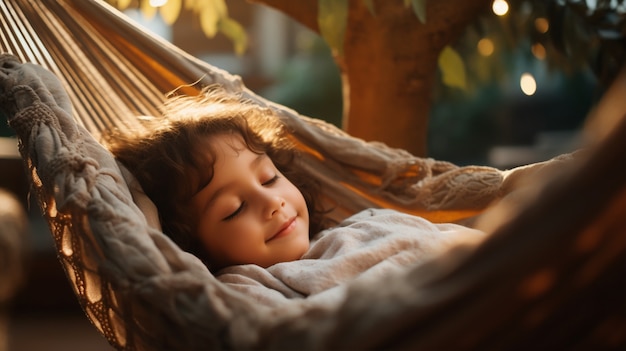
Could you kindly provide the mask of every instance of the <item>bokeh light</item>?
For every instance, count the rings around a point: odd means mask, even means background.
[[[483,38],[478,42],[477,47],[478,51],[481,55],[486,57],[492,55],[494,52],[494,44],[492,40],[488,38]]]
[[[535,27],[538,32],[544,34],[549,31],[549,23],[547,19],[542,17],[538,17],[540,18],[536,18],[534,22]]]
[[[149,4],[153,7],[159,7],[164,6],[167,2],[169,0],[150,0]]]
[[[520,86],[523,93],[529,96],[534,95],[536,91],[537,87],[537,85],[534,77],[529,73],[524,73],[521,75],[520,82]]]
[[[492,9],[495,14],[499,16],[503,16],[507,14],[509,9],[509,6],[506,0],[494,0],[492,4]]]
[[[533,54],[536,58],[540,60],[544,60],[546,57],[546,50],[544,46],[540,43],[536,43],[532,45],[531,50]]]

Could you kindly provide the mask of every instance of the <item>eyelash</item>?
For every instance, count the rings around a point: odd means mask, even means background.
[[[234,212],[223,219],[225,221],[230,221],[237,217],[243,210],[246,205],[246,203],[245,201],[241,203],[241,204]]]
[[[279,178],[279,177],[280,176],[276,175],[274,176],[270,179],[264,183],[261,184],[265,186],[266,186],[274,184]]]
[[[246,203],[244,200],[241,204],[234,212],[223,219],[225,221],[230,221],[236,218],[242,212],[246,205]],[[272,185],[277,182],[280,177],[276,175],[270,179],[262,184],[264,186],[268,186]]]

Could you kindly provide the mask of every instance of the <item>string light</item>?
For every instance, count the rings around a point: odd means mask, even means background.
[[[509,6],[506,0],[494,0],[492,4],[492,9],[495,14],[499,16],[503,16],[507,14],[509,9]]]
[[[534,95],[536,91],[537,87],[536,81],[535,80],[533,76],[529,73],[523,73],[521,76],[520,81],[520,85],[522,92],[528,96]]]

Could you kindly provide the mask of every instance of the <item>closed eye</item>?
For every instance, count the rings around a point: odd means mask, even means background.
[[[280,177],[277,175],[276,175],[270,179],[262,184],[264,186],[268,186],[274,184]]]
[[[247,204],[244,200],[241,204],[235,211],[224,218],[222,219],[225,221],[230,221],[234,219],[240,214],[241,214]],[[280,175],[276,175],[271,178],[263,183],[261,184],[264,186],[270,186],[274,184],[280,179]]]
[[[223,221],[230,221],[236,218],[242,212],[246,205],[246,203],[245,201],[241,203],[241,204],[234,212],[224,218],[223,217]]]

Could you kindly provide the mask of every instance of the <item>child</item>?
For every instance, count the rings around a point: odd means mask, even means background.
[[[293,170],[292,163],[298,161],[279,122],[272,112],[215,89],[209,89],[198,97],[180,97],[172,99],[165,105],[164,118],[148,120],[147,131],[131,133],[114,132],[108,135],[105,140],[113,154],[132,172],[157,207],[164,232],[183,248],[200,257],[221,281],[268,304],[279,303],[285,298],[304,297],[336,289],[341,283],[356,278],[375,279],[408,266],[428,261],[458,243],[482,237],[480,232],[452,224],[434,224],[418,217],[390,210],[370,209],[354,215],[335,227],[329,228],[316,197],[319,189],[304,175]]]
[[[170,99],[164,106],[164,118],[146,119],[146,130],[128,132],[114,131],[104,135],[104,141],[112,152],[137,178],[147,196],[153,201],[158,209],[163,231],[184,249],[197,255],[212,269],[216,270],[229,265],[252,263],[263,267],[300,258],[309,248],[309,233],[318,233],[324,222],[316,200],[317,186],[308,178],[291,170],[288,165],[294,161],[294,150],[284,136],[279,121],[269,110],[243,101],[216,88],[205,89],[199,97],[179,97]]]

